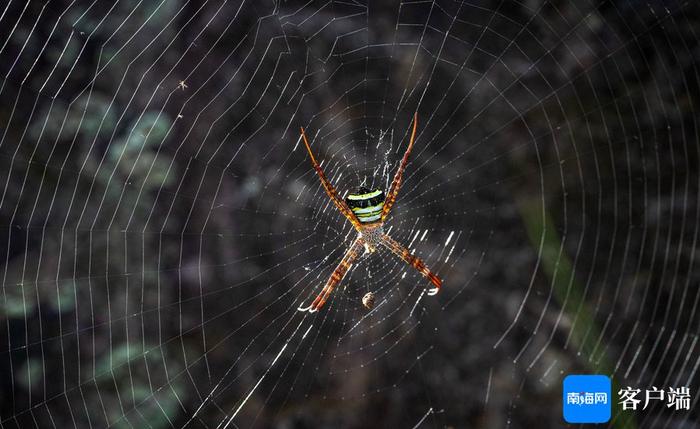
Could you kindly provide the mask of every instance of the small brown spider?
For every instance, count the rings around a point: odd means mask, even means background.
[[[374,293],[370,292],[368,292],[363,296],[362,301],[363,306],[369,310],[371,310],[375,305],[376,298]]]
[[[434,287],[428,291],[428,295],[436,295],[440,289],[442,282],[439,277],[429,270],[422,260],[410,253],[408,249],[383,232],[383,225],[395,202],[402,182],[402,174],[405,169],[414,143],[417,127],[417,112],[414,116],[412,132],[408,146],[393,180],[386,198],[381,189],[370,191],[362,187],[356,192],[351,193],[343,200],[328,179],[313,155],[303,127],[301,129],[301,135],[313,165],[327,194],[341,213],[349,220],[358,232],[358,236],[353,242],[315,300],[308,307],[299,307],[300,311],[316,312],[324,305],[333,290],[339,283],[360,255],[363,248],[369,253],[374,252],[378,246],[383,245],[408,264],[417,270],[431,282]],[[374,301],[372,293],[372,306]],[[367,307],[365,303],[366,294],[363,303]]]

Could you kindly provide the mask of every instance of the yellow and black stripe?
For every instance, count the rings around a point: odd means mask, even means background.
[[[384,204],[385,196],[383,191],[379,189],[372,191],[362,187],[357,192],[349,194],[345,200],[352,211],[361,223],[372,223],[380,219]]]

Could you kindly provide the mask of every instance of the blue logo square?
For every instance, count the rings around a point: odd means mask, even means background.
[[[565,421],[569,423],[604,423],[609,421],[611,417],[611,405],[612,401],[611,390],[611,382],[610,378],[604,375],[569,375],[563,381],[563,416]]]

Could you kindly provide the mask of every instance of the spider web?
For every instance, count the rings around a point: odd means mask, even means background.
[[[610,374],[615,387],[691,387],[691,411],[674,411],[658,401],[632,414],[614,405],[610,427],[689,427],[697,423],[699,297],[695,250],[698,232],[698,87],[698,5],[680,0],[576,2],[524,1],[277,2],[183,1],[9,1],[0,12],[1,223],[4,260],[0,301],[2,386],[0,426],[5,427],[535,427],[561,426],[561,379],[572,372]],[[418,113],[418,133],[399,197],[384,230],[426,262],[445,282],[438,296],[427,296],[428,281],[387,251],[363,255],[317,314],[296,311],[315,297],[357,233],[328,200],[300,143],[299,126],[305,127],[317,159],[342,195],[357,185],[387,189],[407,144],[414,112]],[[377,305],[369,311],[362,306],[362,296],[374,292]]]

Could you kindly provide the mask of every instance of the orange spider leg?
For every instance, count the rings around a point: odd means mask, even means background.
[[[428,295],[434,295],[438,293],[441,287],[442,282],[440,278],[429,269],[421,259],[411,254],[409,250],[386,234],[382,234],[382,244],[403,260],[405,262],[417,270],[424,276],[429,279],[434,286],[434,287],[428,290]]]
[[[325,303],[334,289],[342,280],[352,265],[357,259],[359,257],[364,246],[364,240],[358,237],[348,249],[340,262],[327,281],[323,289],[309,307],[299,307],[298,311],[307,311],[311,313],[318,311]]]
[[[397,171],[395,175],[385,200],[381,215],[381,220],[384,221],[388,216],[392,207],[396,201],[402,182],[402,175],[407,165],[409,154],[410,156],[415,139],[417,128],[417,111],[414,115],[413,128],[408,147],[404,155]]]
[[[322,169],[316,160],[312,152],[303,127],[301,127],[301,134],[305,145],[310,157],[312,165],[316,171],[327,194],[341,213],[349,220],[358,231],[361,229],[361,224],[354,214],[332,185],[325,175]]]

